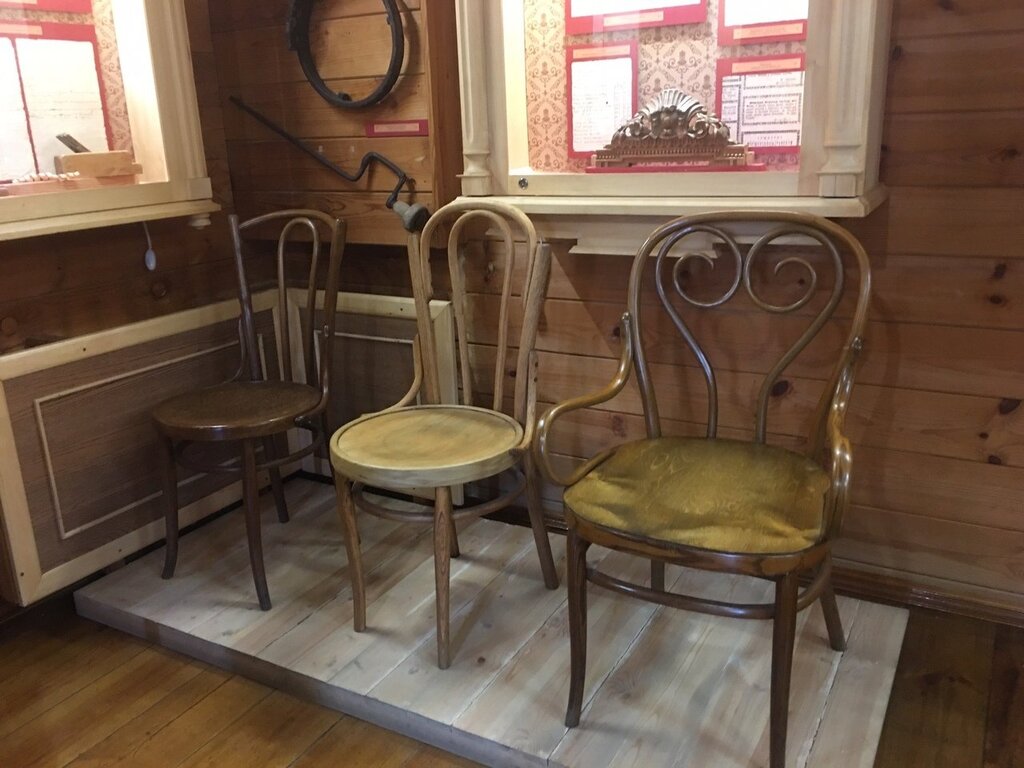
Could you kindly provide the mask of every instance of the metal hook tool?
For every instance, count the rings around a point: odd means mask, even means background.
[[[372,162],[377,162],[389,169],[397,178],[397,182],[386,200],[386,207],[394,211],[401,219],[404,227],[409,232],[421,231],[430,215],[428,209],[420,204],[407,204],[397,200],[402,188],[409,186],[410,178],[398,165],[384,155],[374,151],[366,153],[361,159],[358,170],[354,173],[347,172],[340,166],[324,157],[312,147],[287,131],[237,97],[229,96],[230,101],[242,110],[325,167],[346,180],[353,183],[358,182],[365,174]]]

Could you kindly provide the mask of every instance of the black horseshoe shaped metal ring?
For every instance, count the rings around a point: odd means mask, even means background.
[[[333,105],[343,109],[360,109],[378,104],[392,91],[400,74],[405,52],[403,25],[396,0],[382,0],[391,32],[391,56],[387,72],[374,90],[366,97],[355,100],[347,93],[334,91],[328,87],[319,72],[311,51],[309,34],[314,0],[291,0],[286,26],[289,48],[297,53],[303,72],[310,83],[320,96]]]

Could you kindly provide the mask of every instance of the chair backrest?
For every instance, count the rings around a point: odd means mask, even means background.
[[[341,259],[345,242],[345,222],[319,211],[298,209],[277,211],[242,221],[233,214],[230,219],[239,284],[239,298],[241,306],[241,332],[248,369],[245,373],[254,381],[263,379],[257,343],[251,289],[246,270],[246,245],[241,236],[247,230],[270,224],[280,225],[275,258],[275,268],[279,323],[280,375],[282,380],[295,382],[303,380],[293,368],[291,314],[288,309],[287,259],[294,251],[299,253],[299,247],[289,249],[293,235],[302,231],[308,238],[309,265],[306,282],[308,312],[296,334],[302,347],[304,383],[320,387],[321,405],[325,405],[329,392],[330,353],[334,332]],[[323,290],[323,340],[318,361],[314,345],[317,293]],[[326,269],[319,263],[323,231],[328,236],[329,248]]]
[[[717,437],[719,418],[718,385],[713,365],[683,315],[698,310],[713,310],[736,300],[745,305],[739,309],[778,315],[796,313],[807,318],[801,334],[792,340],[764,375],[758,391],[753,429],[755,442],[765,442],[769,401],[781,375],[835,315],[849,280],[848,267],[856,267],[856,293],[844,347],[836,350],[836,362],[824,389],[811,430],[808,452],[815,456],[819,451],[825,411],[834,394],[847,351],[861,348],[870,294],[870,266],[862,245],[842,227],[819,217],[799,213],[719,212],[680,218],[661,226],[645,241],[634,260],[628,292],[629,311],[633,318],[632,341],[648,436],[660,437],[662,428],[644,337],[643,315],[649,305],[663,310],[694,356],[707,386],[707,437]],[[711,297],[694,298],[692,286],[684,285],[693,262],[702,261],[711,268],[716,288]],[[786,270],[801,270],[789,289],[793,294],[775,304],[763,297],[765,283]],[[645,275],[652,269],[656,301],[644,300],[652,282]],[[814,263],[824,257],[826,269],[821,276]],[[724,265],[724,276],[715,268]]]
[[[481,200],[457,200],[442,207],[430,218],[418,239],[410,237],[410,268],[417,307],[418,329],[424,350],[429,350],[431,354],[424,354],[424,391],[429,402],[439,402],[437,359],[429,313],[429,302],[432,296],[430,260],[430,247],[435,234],[447,230],[447,261],[455,319],[463,404],[475,405],[469,341],[469,308],[467,298],[465,265],[470,256],[467,244],[468,236],[486,230],[496,230],[502,242],[501,253],[503,278],[497,324],[491,408],[501,411],[506,392],[504,386],[506,359],[511,347],[517,347],[513,399],[513,417],[522,423],[525,418],[529,362],[535,343],[550,271],[550,246],[540,241],[532,223],[526,215],[512,206],[497,201]],[[511,338],[512,314],[515,309],[517,243],[526,250],[522,252],[526,268],[518,299],[522,315],[521,331],[516,339]],[[486,256],[492,261],[495,253]]]

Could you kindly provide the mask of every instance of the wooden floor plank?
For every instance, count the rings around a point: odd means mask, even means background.
[[[885,717],[887,696],[878,696],[879,691],[889,692],[904,635],[907,612],[901,609],[865,602],[860,607],[856,621],[850,632],[847,651],[843,654],[816,737],[806,764],[807,768],[870,768],[874,759],[874,743],[863,736],[867,733],[877,733]]]
[[[265,556],[266,576],[274,606],[273,611],[261,611],[253,596],[250,576],[246,579],[238,599],[225,605],[190,629],[195,636],[234,647],[250,635],[256,635],[255,642],[251,640],[244,645],[257,653],[271,641],[299,623],[340,590],[347,586],[347,559],[339,521],[332,515],[321,514],[311,519],[294,521],[303,528],[298,532],[280,532],[281,536],[269,540]],[[394,522],[374,518],[372,525],[364,526],[363,532],[367,545],[371,546],[397,527]],[[322,597],[317,603],[308,602],[307,595],[315,599]],[[261,641],[269,635],[268,642]]]
[[[70,599],[56,598],[34,607],[30,612],[11,619],[0,627],[0,685],[5,685],[9,679],[61,650],[81,637],[90,635],[95,625],[68,614]]]
[[[230,674],[214,669],[204,669],[198,674],[148,709],[68,764],[67,768],[114,768],[118,766],[136,768],[158,765],[173,765],[182,760],[204,743],[200,734],[189,734],[190,750],[182,754],[167,744],[168,727],[178,723],[183,715],[206,700],[230,679]]]
[[[402,524],[374,546],[363,552],[367,603],[371,606],[379,597],[404,578],[432,553],[432,545],[429,527]],[[331,636],[352,625],[353,607],[350,585],[341,590],[305,620],[273,640],[258,653],[259,658],[287,668],[298,668],[299,660],[315,653],[314,649],[330,641]],[[315,671],[317,665],[311,660],[307,662],[309,670]]]
[[[146,650],[146,645],[121,633],[104,628],[82,635],[74,632],[64,646],[33,661],[25,658],[21,673],[10,676],[2,685],[3,694],[0,698],[0,739],[4,737],[99,680],[122,664]],[[35,635],[27,634],[10,643],[13,651],[36,642]]]
[[[715,689],[714,680],[721,672],[723,662],[732,656],[745,638],[723,630],[725,623],[703,614],[659,608],[646,631],[596,693],[590,704],[582,713],[580,725],[567,733],[552,755],[552,763],[565,766],[585,765],[600,768],[615,765],[674,765],[681,743],[696,733],[681,720],[689,708],[680,706],[677,692],[686,691],[686,699],[696,705],[689,716],[698,718]],[[708,596],[710,592],[721,588],[723,577],[719,574],[695,571],[688,573],[674,588],[681,592]],[[716,598],[733,599],[732,591],[714,593]],[[731,627],[742,631],[747,622],[731,622]],[[755,601],[761,602],[768,592],[765,584]]]
[[[564,717],[569,685],[568,605],[563,604],[527,642],[485,690],[455,721],[455,726],[546,759],[565,735]],[[594,588],[588,599],[588,631],[595,641],[589,650],[584,705],[588,702],[653,616],[657,606],[648,603],[636,604],[618,598],[608,591]],[[617,578],[642,583],[649,577],[650,567],[648,560],[593,547],[588,558],[589,565],[600,565],[601,570]]]
[[[401,664],[421,643],[435,647],[436,622],[433,557],[428,557],[401,582],[369,606],[367,631],[356,635],[348,626],[344,639],[331,641],[343,643],[347,649],[343,656],[337,656],[336,672],[328,678],[330,683],[360,693],[367,693]],[[477,599],[495,579],[500,578],[505,563],[527,557],[532,550],[533,539],[529,529],[504,530],[487,525],[474,525],[459,535],[462,556],[452,562],[450,578],[450,605],[452,624],[452,658],[459,656],[458,636],[463,609]]]
[[[343,717],[305,753],[294,762],[290,768],[336,768],[340,765],[358,766],[362,768],[425,768],[429,765],[448,768],[472,768],[475,764],[399,735],[391,734],[375,726],[351,717]]]
[[[201,672],[197,663],[155,647],[149,647],[118,665],[116,669],[4,737],[0,742],[0,765],[27,768],[38,766],[63,766],[98,743]]]
[[[1001,625],[995,631],[994,649],[984,751],[984,768],[1024,768],[1024,630]]]
[[[435,637],[433,632],[392,671],[368,692],[371,697],[449,725],[465,709],[523,644],[558,608],[565,599],[564,590],[548,590],[544,585],[530,531],[521,527],[529,545],[502,570],[493,571],[488,584],[469,602],[451,615],[451,667],[445,670],[438,669]],[[564,574],[565,541],[560,537],[551,543],[557,569]]]
[[[180,768],[286,768],[304,753],[341,718],[339,714],[280,692],[274,692],[255,705],[244,718],[239,718],[224,730],[218,739],[210,742],[180,764]]]

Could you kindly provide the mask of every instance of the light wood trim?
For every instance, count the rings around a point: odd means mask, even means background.
[[[632,199],[633,204],[672,203],[676,209],[714,195],[740,197],[756,208],[779,202],[773,198],[807,195],[823,198],[863,198],[877,186],[877,166],[891,1],[883,0],[811,0],[807,58],[807,105],[804,110],[802,171],[798,174],[643,174],[609,178],[598,175],[542,173],[529,167],[526,109],[523,0],[502,0],[500,12],[470,0],[457,3],[463,112],[463,195],[543,196],[549,206],[560,206],[559,197],[579,200],[608,194]]]
[[[115,0],[112,7],[136,159],[143,165],[142,183],[117,187],[4,198],[0,200],[0,239],[11,239],[73,229],[107,226],[128,215],[135,221],[145,220],[154,213],[158,219],[170,215],[194,215],[197,226],[209,225],[212,190],[207,171],[183,0]],[[186,212],[167,215],[167,211],[188,202],[199,204]]]
[[[22,478],[20,461],[17,453],[10,413],[2,379],[0,379],[0,505],[3,511],[3,517],[0,521],[4,527],[18,593],[14,595],[4,595],[5,599],[24,605],[28,604],[30,594],[35,591],[40,580],[41,572],[29,510],[26,492]]]

